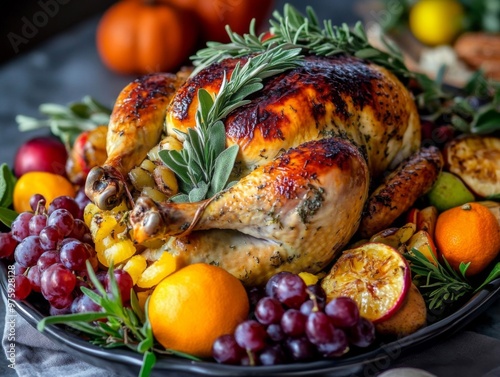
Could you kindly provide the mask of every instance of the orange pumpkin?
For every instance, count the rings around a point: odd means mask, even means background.
[[[176,6],[196,13],[200,20],[201,26],[201,36],[204,41],[213,41],[228,42],[229,38],[225,29],[226,24],[230,26],[233,31],[239,34],[248,33],[251,20],[255,18],[258,32],[258,26],[265,20],[267,20],[275,1],[270,0],[160,0],[164,3],[173,4]]]
[[[107,67],[119,73],[126,74],[144,74],[162,71],[173,71],[186,61],[195,48],[198,35],[196,17],[188,11],[168,4],[151,1],[128,0],[116,3],[105,12],[99,23],[96,38],[98,52],[102,60]]]

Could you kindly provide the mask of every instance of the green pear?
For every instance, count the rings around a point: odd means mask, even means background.
[[[453,174],[448,172],[441,172],[437,180],[427,195],[430,205],[434,206],[441,212],[454,207],[459,206],[465,203],[475,201],[475,198],[471,191],[467,188],[460,178]]]

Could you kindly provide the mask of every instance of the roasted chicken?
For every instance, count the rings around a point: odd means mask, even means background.
[[[233,175],[240,182],[211,199],[197,203],[156,202],[146,197],[139,198],[129,216],[136,242],[154,238],[164,239],[170,252],[185,263],[204,262],[218,265],[226,269],[249,285],[263,284],[271,275],[283,270],[318,272],[329,264],[357,231],[371,185],[420,148],[420,126],[418,113],[411,94],[393,74],[383,68],[356,58],[340,56],[332,57],[309,56],[299,67],[266,80],[263,89],[252,96],[250,103],[235,110],[224,120],[228,145],[239,144],[239,153]],[[184,132],[195,125],[198,89],[204,88],[212,94],[218,91],[225,73],[229,77],[237,62],[243,59],[226,59],[211,65],[186,81],[163,110],[166,114],[166,134],[176,137],[175,129]],[[137,146],[135,138],[123,139],[127,144],[128,159]],[[87,187],[89,193],[100,187],[99,180],[89,176]],[[127,165],[139,164],[143,156],[138,154]],[[389,226],[393,219],[378,219],[381,225]],[[405,203],[398,211],[402,213],[409,203]],[[105,200],[96,203],[107,205]]]

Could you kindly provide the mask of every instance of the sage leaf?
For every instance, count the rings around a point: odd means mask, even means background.
[[[232,170],[228,167],[233,167],[239,150],[239,145],[233,145],[223,151],[216,159],[215,164],[214,173],[212,177],[210,190],[209,192],[209,196],[213,196],[220,191],[223,190],[228,180]]]
[[[483,283],[477,288],[476,289],[474,292],[477,292],[484,288],[487,285],[499,277],[500,277],[500,262],[497,262],[490,272]]]
[[[149,351],[148,351],[144,353],[141,368],[139,373],[139,377],[149,377],[154,366],[156,362],[156,356],[153,352]]]
[[[194,187],[189,193],[189,201],[192,202],[197,202],[202,200],[205,199],[207,193],[209,189],[209,185],[204,182],[199,182],[197,187]]]

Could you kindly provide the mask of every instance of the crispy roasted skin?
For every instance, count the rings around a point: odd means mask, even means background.
[[[290,150],[271,162],[258,168],[212,200],[195,203],[168,203],[157,204],[148,198],[140,198],[130,216],[134,227],[135,238],[139,241],[166,234],[177,236],[167,249],[185,263],[203,262],[216,264],[228,270],[249,285],[264,284],[275,272],[295,270],[300,266],[301,271],[317,272],[326,266],[333,258],[333,251],[346,244],[356,231],[361,211],[368,194],[369,176],[365,160],[356,147],[343,139],[327,138],[308,142]],[[203,207],[200,218],[193,224],[196,212]],[[181,236],[192,226],[189,235]],[[142,224],[156,224],[147,228]]]
[[[367,238],[386,228],[388,224],[392,224],[401,214],[409,209],[418,198],[430,190],[442,170],[443,164],[443,158],[438,148],[434,146],[429,147],[423,148],[404,161],[392,172],[384,179],[381,185],[372,192],[367,202],[359,229],[359,233],[362,237]]]
[[[107,158],[104,164],[94,168],[90,171],[86,181],[85,192],[92,201],[102,209],[111,209],[122,201],[127,191],[125,177],[132,168],[142,162],[150,149],[158,143],[162,133],[166,107],[179,87],[187,79],[187,73],[182,71],[178,75],[163,73],[154,74],[141,77],[133,81],[122,90],[117,99],[111,115],[106,141]]]
[[[318,272],[331,262],[357,229],[371,180],[397,165],[420,147],[420,125],[417,111],[410,93],[396,77],[385,69],[358,59],[343,56],[331,57],[310,56],[297,68],[266,80],[263,89],[252,96],[250,103],[235,110],[224,121],[229,145],[240,145],[234,177],[240,179],[236,185],[209,201],[197,203],[156,203],[146,198],[139,199],[130,216],[136,241],[157,237],[165,239],[170,252],[187,263],[204,262],[222,266],[249,285],[261,284],[280,270]],[[229,76],[237,62],[245,63],[245,58],[226,60],[208,67],[187,81],[176,93],[168,107],[166,117],[166,132],[175,137],[174,129],[185,132],[190,127],[194,127],[198,89],[203,88],[214,94],[219,90],[224,73]],[[303,220],[300,213],[308,215]]]
[[[309,141],[333,136],[348,139],[361,149],[367,158],[372,177],[378,176],[388,168],[392,168],[420,147],[420,125],[417,111],[412,96],[395,76],[383,68],[352,57],[329,57],[309,56],[298,68],[273,77],[265,82],[264,88],[253,96],[251,102],[230,114],[225,121],[226,131],[229,145],[236,144],[240,146],[237,175],[244,176],[257,167],[273,159],[283,151]],[[236,63],[244,64],[245,59],[228,59],[204,69],[179,89],[168,108],[166,122],[167,134],[175,135],[174,129],[185,131],[194,125],[197,106],[197,90],[202,87],[212,93],[218,92],[224,73],[229,77]]]

